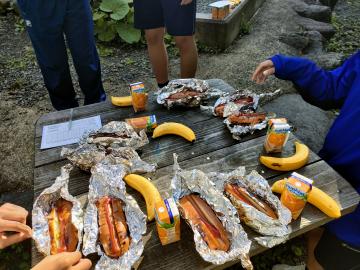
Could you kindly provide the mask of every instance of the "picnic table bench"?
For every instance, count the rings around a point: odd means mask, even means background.
[[[157,162],[158,168],[155,173],[147,174],[152,180],[164,197],[168,196],[170,183],[173,173],[173,153],[177,153],[180,166],[184,169],[190,169],[197,168],[205,172],[216,171],[229,171],[241,166],[246,166],[247,171],[256,170],[272,184],[276,180],[284,178],[290,174],[268,169],[260,164],[258,160],[263,150],[263,146],[265,131],[257,132],[243,137],[241,141],[234,140],[221,119],[201,112],[199,108],[187,110],[169,110],[155,103],[154,97],[149,97],[148,111],[138,114],[134,113],[132,107],[126,108],[118,108],[107,102],[85,106],[74,109],[72,120],[91,116],[100,115],[103,125],[114,120],[120,121],[126,118],[144,115],[155,114],[159,123],[169,121],[181,122],[189,126],[196,132],[197,140],[193,145],[182,138],[174,136],[167,136],[155,139],[150,139],[150,143],[141,149],[141,159],[151,163]],[[153,231],[152,236],[145,247],[140,269],[222,269],[238,262],[231,262],[220,266],[207,263],[196,252],[191,229],[183,221],[181,227],[181,241],[163,247],[158,238],[155,223],[151,221],[148,225],[148,232]],[[60,156],[61,147],[44,150],[40,150],[42,131],[42,126],[68,121],[70,117],[69,110],[47,113],[37,121],[35,131],[34,197],[36,198],[43,190],[53,184],[54,180],[60,173],[60,167],[69,162]],[[359,201],[359,196],[354,188],[317,155],[311,151],[308,165],[296,171],[314,180],[314,185],[320,188],[336,200],[341,208],[342,215],[349,213],[355,209]],[[300,218],[290,224],[292,232],[290,238],[295,237],[326,223],[332,220],[315,207],[307,204]],[[75,168],[71,174],[69,186],[69,192],[85,203],[87,195],[90,174]],[[218,79],[208,80],[210,86],[226,91],[234,91],[232,87],[223,81]],[[127,192],[134,197],[145,214],[146,210],[144,201],[140,194],[128,187]],[[282,154],[286,156],[291,155],[294,151],[293,143],[297,138],[292,134]],[[266,249],[253,241],[250,252],[251,256],[261,253]],[[32,264],[36,264],[42,257],[33,245],[32,258]],[[251,240],[257,234],[253,231],[246,229]]]

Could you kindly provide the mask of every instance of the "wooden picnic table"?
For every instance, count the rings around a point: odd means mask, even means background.
[[[255,169],[268,180],[270,184],[279,179],[286,177],[290,174],[268,169],[259,163],[258,159],[263,150],[264,131],[245,136],[241,141],[234,140],[221,119],[201,112],[199,108],[187,110],[169,110],[155,103],[154,97],[150,97],[147,111],[140,114],[135,114],[132,108],[121,108],[113,106],[109,101],[77,108],[73,112],[73,120],[91,116],[100,115],[103,125],[114,120],[122,120],[126,118],[144,115],[155,114],[159,123],[167,121],[181,122],[191,127],[197,135],[197,140],[193,145],[182,138],[174,136],[165,136],[154,140],[150,138],[150,143],[141,149],[141,156],[143,160],[152,163],[157,162],[158,168],[155,173],[148,174],[163,196],[168,196],[170,182],[173,174],[173,153],[178,153],[180,167],[186,169],[198,168],[205,172],[216,171],[229,171],[241,166],[246,166],[248,172]],[[196,251],[193,240],[193,233],[184,221],[181,226],[181,241],[163,247],[158,238],[155,225],[152,221],[148,226],[148,232],[153,231],[151,239],[146,244],[140,269],[222,269],[236,263],[232,262],[219,266],[213,265],[203,261]],[[37,121],[35,131],[35,149],[34,192],[35,198],[46,188],[53,184],[54,180],[60,173],[60,167],[69,162],[60,157],[61,147],[44,150],[40,150],[42,126],[68,121],[70,116],[70,110],[65,110],[44,115]],[[297,171],[314,180],[314,185],[320,188],[332,197],[339,203],[343,215],[349,213],[355,209],[359,201],[359,196],[352,186],[337,173],[315,153],[311,152],[308,164]],[[292,232],[290,238],[295,237],[326,223],[332,220],[314,207],[307,204],[300,218],[290,224]],[[87,194],[90,175],[78,169],[74,169],[71,175],[69,186],[70,193],[85,203]],[[235,90],[223,81],[218,79],[208,80],[211,86],[226,91]],[[284,156],[292,155],[294,151],[293,143],[297,138],[292,134],[283,152]],[[127,192],[134,196],[142,210],[146,213],[144,201],[140,194],[128,187]],[[253,242],[250,253],[251,257],[267,249]],[[32,263],[36,264],[42,257],[33,245]],[[256,235],[252,230],[246,229],[251,240]]]

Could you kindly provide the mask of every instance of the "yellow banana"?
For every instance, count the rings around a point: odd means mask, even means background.
[[[166,123],[164,123],[155,128],[153,132],[153,138],[156,138],[165,135],[171,134],[180,136],[191,142],[193,142],[196,140],[196,136],[192,129],[180,123],[170,122]]]
[[[340,207],[338,206],[337,202],[324,192],[318,188],[314,186],[313,186],[311,191],[309,192],[307,201],[319,209],[324,213],[330,217],[333,218],[339,218],[341,215]],[[286,179],[282,179],[284,180],[279,180],[275,182],[272,186],[272,191],[276,193],[280,193],[281,194],[285,188]]]
[[[260,158],[260,162],[267,167],[274,170],[283,171],[290,171],[298,169],[304,166],[308,161],[310,152],[308,147],[305,145],[298,142],[295,142],[296,151],[294,155],[290,157],[282,158],[273,157],[267,156],[261,156]]]
[[[147,217],[149,221],[153,220],[155,216],[155,203],[162,200],[160,193],[151,181],[139,175],[133,174],[129,174],[124,177],[125,182],[131,187],[141,193],[145,200],[147,209]]]
[[[111,96],[111,101],[113,105],[123,107],[132,106],[132,98],[131,96],[117,97]]]

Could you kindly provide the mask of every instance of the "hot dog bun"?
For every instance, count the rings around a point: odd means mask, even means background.
[[[228,251],[230,246],[230,242],[227,234],[221,222],[216,215],[212,209],[205,201],[201,199],[198,195],[190,194],[180,199],[180,209],[184,218],[188,220],[197,228],[210,249],[217,250]]]

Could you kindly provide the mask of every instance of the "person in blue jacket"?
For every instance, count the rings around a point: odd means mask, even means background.
[[[360,50],[346,61],[343,65],[331,71],[327,71],[318,67],[315,63],[303,58],[276,55],[261,63],[253,73],[252,80],[258,83],[264,82],[268,76],[273,75],[280,79],[292,81],[305,101],[325,110],[334,109],[340,109],[341,111],[328,132],[322,149],[319,154],[324,160],[338,172],[360,193]],[[312,259],[311,244],[308,263],[308,269],[360,269],[360,206],[353,212],[327,224],[323,235],[313,234],[314,238],[321,239],[319,244],[313,246],[312,251],[315,247],[315,255]],[[331,248],[333,256],[325,252]]]
[[[26,24],[28,33],[31,40],[44,81],[54,108],[58,110],[62,110],[79,106],[73,86],[69,68],[66,44],[65,39],[71,54],[78,77],[80,87],[85,96],[84,105],[100,102],[105,100],[106,96],[102,85],[100,63],[95,43],[93,32],[93,25],[91,9],[89,0],[69,0],[65,1],[51,0],[18,0],[18,5],[22,16]]]

